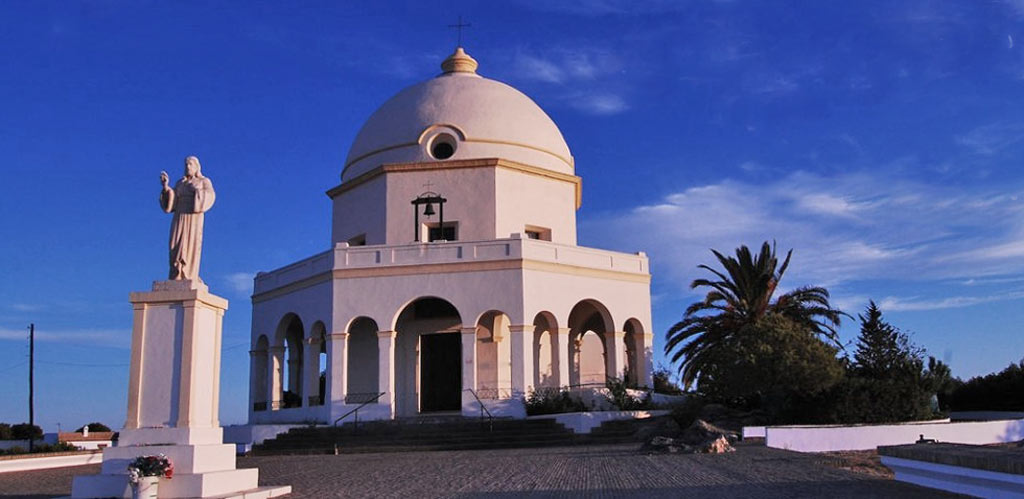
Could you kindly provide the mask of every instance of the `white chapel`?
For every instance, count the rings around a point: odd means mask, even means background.
[[[576,212],[581,202],[581,185],[570,150],[556,124],[534,101],[511,86],[477,75],[477,62],[460,47],[441,64],[442,74],[402,90],[371,115],[355,138],[341,172],[341,183],[327,191],[333,207],[331,244],[326,251],[254,278],[249,423],[258,424],[319,421],[329,423],[360,405],[359,419],[395,419],[435,413],[477,415],[483,403],[493,414],[523,417],[523,397],[534,389],[599,384],[612,375],[639,386],[650,386],[652,347],[649,265],[645,253],[622,253],[577,246]]]

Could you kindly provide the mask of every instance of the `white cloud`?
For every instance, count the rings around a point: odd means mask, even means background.
[[[45,308],[41,305],[35,304],[17,303],[13,303],[9,305],[10,309],[20,312],[34,312],[39,311]]]
[[[253,281],[256,273],[238,272],[237,272],[226,275],[225,280],[233,291],[242,294],[250,294],[253,290]]]
[[[562,83],[566,78],[565,72],[559,65],[552,61],[526,54],[517,54],[514,63],[516,67],[516,75],[523,79],[540,81],[548,83]]]
[[[932,281],[1024,277],[1024,205],[1015,193],[965,192],[964,187],[936,186],[900,179],[856,173],[827,176],[798,172],[769,183],[728,181],[693,187],[665,196],[660,202],[639,206],[624,214],[581,221],[581,235],[601,234],[601,244],[625,251],[647,250],[657,279],[684,291],[691,280],[704,275],[695,266],[714,262],[709,247],[730,254],[738,245],[757,246],[763,241],[777,240],[780,252],[794,248],[793,262],[787,274],[786,286],[822,285],[837,289],[850,289],[849,284],[870,280]],[[927,306],[966,306],[970,300],[953,301]],[[890,301],[905,310],[915,305]]]
[[[35,331],[35,340],[43,342],[53,342],[112,347],[130,348],[131,333],[127,330],[89,329],[53,330],[37,327]],[[27,329],[18,329],[0,328],[0,340],[27,341],[29,333]]]
[[[584,95],[572,99],[571,104],[574,108],[587,113],[597,115],[608,115],[617,114],[627,110],[629,107],[625,101],[619,96],[611,94],[599,94],[595,95]]]
[[[1024,123],[1008,123],[1001,122],[980,126],[956,138],[957,143],[966,147],[981,155],[993,155],[1008,147],[1024,140]]]
[[[917,297],[904,298],[894,297],[887,297],[881,300],[878,304],[881,309],[888,311],[921,311],[968,307],[979,304],[1000,301],[1020,299],[1024,298],[1024,292],[1010,292],[1005,294],[982,296],[955,296],[936,299],[917,299]]]

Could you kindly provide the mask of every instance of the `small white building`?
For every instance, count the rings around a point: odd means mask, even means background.
[[[332,240],[329,250],[254,278],[249,423],[262,424],[312,421],[330,422],[364,402],[378,397],[360,410],[359,419],[408,417],[426,413],[480,414],[477,398],[498,414],[523,415],[521,399],[534,388],[603,383],[606,375],[622,377],[639,386],[650,386],[652,346],[649,267],[645,253],[629,254],[577,246],[576,213],[581,201],[581,179],[574,174],[574,159],[557,126],[535,102],[509,85],[477,75],[477,62],[460,48],[442,63],[443,74],[405,89],[383,104],[368,120],[354,140],[341,174],[341,184],[326,191],[333,204]]]

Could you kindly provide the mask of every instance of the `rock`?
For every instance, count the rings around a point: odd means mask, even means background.
[[[660,436],[653,436],[648,443],[649,446],[656,447],[662,447],[669,446],[674,444],[674,439],[668,437]]]
[[[734,452],[735,448],[730,444],[728,439],[724,436],[720,436],[712,440],[709,440],[697,448],[698,452],[705,453],[710,453],[717,454],[721,453]]]
[[[710,440],[713,440],[719,437],[724,437],[730,442],[734,442],[739,439],[737,434],[723,429],[706,422],[706,421],[698,419],[688,428],[682,433],[682,440],[686,443],[692,445],[701,445]]]

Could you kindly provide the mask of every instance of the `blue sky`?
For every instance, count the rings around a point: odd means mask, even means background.
[[[222,421],[237,424],[246,414],[251,276],[328,248],[330,205],[324,191],[335,185],[352,138],[373,110],[401,88],[434,75],[456,40],[448,25],[461,13],[470,24],[463,42],[486,76],[510,83],[535,99],[562,128],[585,183],[579,219],[581,244],[650,254],[656,343],[697,296],[687,287],[714,248],[725,251],[771,239],[795,254],[783,286],[826,285],[841,308],[855,315],[873,298],[891,321],[962,377],[996,371],[1024,355],[1024,1],[779,2],[578,0],[562,2],[357,2],[0,2],[0,170],[4,179],[0,213],[0,422],[27,420],[27,324],[37,323],[36,419],[49,431],[99,420],[116,427],[123,423],[131,316],[128,294],[164,277],[169,218],[157,208],[158,171],[178,172],[184,155],[197,154],[218,190],[217,205],[207,218],[202,275],[214,291],[232,301],[223,328]],[[856,337],[855,320],[841,330],[846,341]]]

